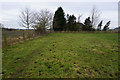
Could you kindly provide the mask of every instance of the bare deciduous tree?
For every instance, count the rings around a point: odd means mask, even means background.
[[[34,15],[34,26],[33,27],[37,29],[38,27],[45,28],[51,28],[52,25],[53,15],[49,10],[45,9],[46,10],[42,10],[39,12],[35,12]],[[37,25],[39,26],[36,26]]]
[[[78,16],[78,20],[79,24],[81,22],[80,18],[84,15],[80,14]]]
[[[29,31],[29,29],[32,25],[32,20],[33,16],[32,18],[32,12],[29,8],[25,8],[25,9],[21,11],[21,15],[19,16],[20,18],[20,26],[22,26],[28,29]]]
[[[100,11],[95,7],[97,6],[93,6],[93,8],[91,12],[91,17],[92,27],[95,28],[96,28],[96,26],[98,22],[100,15]]]

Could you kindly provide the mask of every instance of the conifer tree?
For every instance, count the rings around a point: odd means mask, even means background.
[[[55,13],[54,16],[53,23],[53,27],[54,31],[63,31],[65,29],[66,21],[65,17],[64,16],[64,12],[62,8],[63,7],[59,7]]]
[[[108,21],[105,26],[104,25],[103,31],[107,31],[109,29],[108,25],[109,26],[111,21]]]
[[[98,24],[97,30],[100,31],[102,26],[103,20]]]
[[[85,19],[83,30],[86,31],[91,31],[92,29],[92,24],[90,20],[90,17],[88,17],[87,19],[86,17],[86,21]]]

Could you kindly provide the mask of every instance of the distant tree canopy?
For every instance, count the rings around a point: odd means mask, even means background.
[[[53,22],[53,27],[54,31],[63,31],[66,24],[66,20],[64,16],[65,15],[63,10],[62,7],[59,7],[55,13],[54,15]]]

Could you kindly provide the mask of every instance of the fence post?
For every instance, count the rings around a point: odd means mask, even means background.
[[[23,32],[23,39],[25,42],[25,34]]]
[[[30,40],[31,35],[29,31],[28,34],[28,40]]]
[[[4,35],[4,40],[5,46],[8,46],[7,38],[5,34]]]
[[[40,36],[40,31],[39,33],[39,38]]]
[[[34,31],[32,34],[33,40],[34,38]]]

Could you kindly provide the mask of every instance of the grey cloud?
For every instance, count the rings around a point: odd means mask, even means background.
[[[24,27],[20,27],[18,23],[19,22],[18,17],[21,9],[26,8],[24,7],[29,7],[34,10],[39,10],[45,8],[49,9],[50,10],[54,13],[56,9],[60,6],[63,7],[63,8],[66,13],[67,15],[67,13],[74,14],[77,16],[79,14],[83,14],[82,22],[84,22],[84,21],[88,14],[89,17],[89,15],[91,10],[93,6],[93,5],[97,5],[95,6],[103,13],[100,15],[106,15],[105,17],[101,17],[102,20],[103,18],[105,22],[110,19],[112,19],[112,22],[115,22],[113,23],[111,23],[111,27],[113,26],[117,26],[117,20],[115,19],[117,16],[118,15],[114,15],[111,13],[108,14],[114,17],[112,18],[107,17],[108,12],[107,14],[106,11],[111,12],[117,12],[117,2],[37,2],[39,3],[35,2],[2,2],[4,3],[0,3],[0,12],[3,12],[1,13],[0,14],[0,15],[4,15],[3,20],[8,19],[7,22],[4,22],[5,26],[8,27],[18,28],[22,28]],[[10,18],[7,18],[8,17]]]

